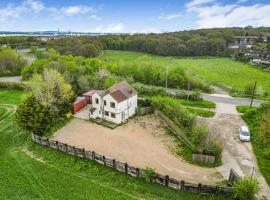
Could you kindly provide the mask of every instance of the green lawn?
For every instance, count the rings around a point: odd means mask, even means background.
[[[22,99],[26,97],[26,94],[20,91],[14,91],[0,90],[0,100],[1,114],[5,108],[10,113],[4,118],[0,120],[0,156],[1,160],[0,165],[0,199],[77,199],[168,199],[221,200],[226,199],[225,197],[209,195],[206,196],[198,195],[183,191],[177,191],[155,184],[148,183],[141,179],[131,177],[103,166],[97,163],[79,158],[51,149],[35,144],[31,140],[29,134],[21,130],[15,126],[14,112],[11,107],[3,104],[9,104],[18,105]]]
[[[157,64],[166,66],[167,62],[169,64],[169,68],[180,67],[205,79],[215,84],[220,85],[226,85],[238,90],[243,90],[247,84],[253,83],[256,79],[258,82],[258,87],[270,93],[270,73],[256,68],[248,64],[244,64],[233,60],[229,58],[204,57],[186,58],[169,58],[153,55],[149,55],[153,58],[153,62]],[[123,62],[127,63],[131,63],[138,58],[143,55],[148,55],[146,54],[137,52],[119,51],[105,51],[101,58],[109,62],[114,63]]]

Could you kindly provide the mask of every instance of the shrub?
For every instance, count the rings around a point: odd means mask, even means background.
[[[250,200],[254,199],[255,193],[256,195],[259,191],[259,183],[256,178],[251,177],[247,176],[245,177],[244,177],[235,182],[233,190],[233,193],[235,197],[241,200]]]
[[[143,176],[147,181],[152,182],[154,181],[152,180],[156,177],[157,173],[156,173],[154,168],[148,167],[146,167],[143,172]]]
[[[247,84],[244,89],[244,94],[248,96],[252,96],[253,94],[254,87],[254,83],[252,82],[248,84]],[[254,94],[255,96],[257,92],[256,91],[256,87],[255,89]]]

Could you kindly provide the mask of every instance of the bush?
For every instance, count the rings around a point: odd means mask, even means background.
[[[156,173],[154,168],[148,167],[146,167],[143,172],[143,176],[147,181],[152,182],[154,181],[152,180],[156,177],[157,173]]]
[[[252,177],[247,176],[245,177],[244,177],[235,182],[233,190],[233,193],[235,197],[241,200],[250,200],[254,199],[256,193],[257,194],[259,191],[259,184],[258,180]]]
[[[253,111],[252,110],[256,111],[257,108],[253,107],[250,108],[250,106],[237,106],[236,108],[239,113],[245,113],[249,111]]]
[[[244,89],[244,94],[248,96],[252,96],[253,94],[254,87],[254,83],[253,82],[248,84],[247,84]],[[254,95],[256,95],[257,91],[256,93],[256,89],[255,88]]]

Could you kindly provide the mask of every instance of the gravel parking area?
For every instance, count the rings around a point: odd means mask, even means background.
[[[130,164],[136,167],[144,168],[148,166],[154,168],[161,174],[193,182],[200,182],[206,184],[214,184],[224,179],[215,168],[206,168],[193,165],[186,162],[172,153],[170,149],[173,148],[174,144],[171,137],[168,136],[157,118],[153,115],[149,115],[142,117],[137,117],[131,120],[126,124],[114,129],[110,129],[85,120],[75,118],[66,126],[61,129],[55,134],[54,139],[66,143],[90,150],[93,150],[100,154],[102,154]]]

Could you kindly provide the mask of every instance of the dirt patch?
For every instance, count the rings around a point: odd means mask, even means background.
[[[193,182],[199,182],[207,184],[214,184],[223,180],[223,178],[215,168],[206,168],[192,165],[171,153],[169,148],[172,144],[172,138],[167,136],[163,127],[157,118],[153,115],[133,119],[123,126],[118,127],[113,130],[90,122],[79,119],[73,119],[68,125],[61,129],[55,134],[54,139],[66,143],[90,150],[93,150],[100,154],[102,154],[130,164],[136,167],[144,168],[148,166],[155,168],[157,172],[164,175],[168,174],[169,176]]]

